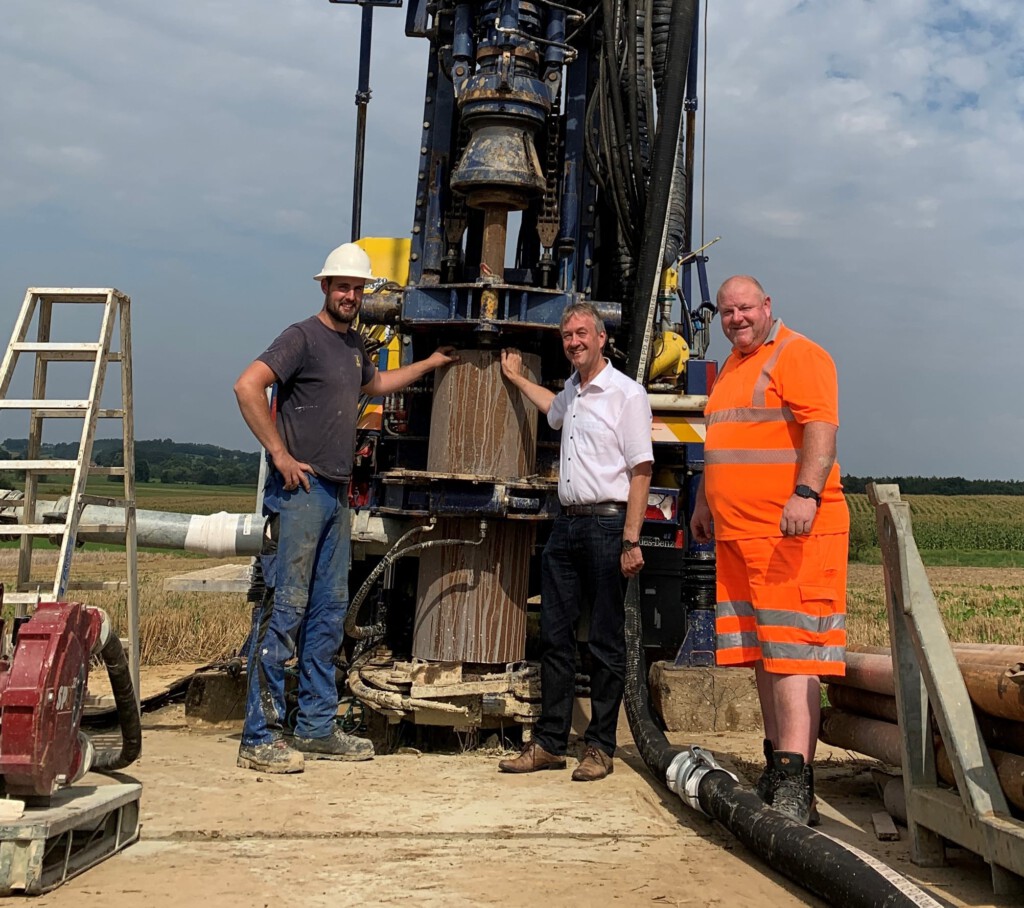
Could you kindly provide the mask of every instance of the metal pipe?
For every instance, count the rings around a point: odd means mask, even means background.
[[[830,706],[847,713],[893,723],[899,722],[895,698],[850,687],[828,684],[827,696]],[[982,712],[976,712],[975,717],[984,740],[989,747],[1024,756],[1024,722],[990,716]]]
[[[1024,663],[1016,662],[1008,665],[1001,663],[972,663],[957,653],[958,662],[971,700],[976,708],[992,716],[1024,722]],[[894,697],[893,664],[890,656],[871,653],[847,653],[846,676],[831,678],[831,683],[841,686],[857,688]]]
[[[703,413],[708,401],[708,395],[659,393],[649,393],[647,398],[653,411],[668,410]]]
[[[958,662],[984,663],[999,664],[1005,667],[1018,663],[1024,663],[1024,646],[1008,644],[982,644],[953,642],[951,645]],[[891,652],[889,646],[859,645],[849,645],[846,652],[890,656]]]
[[[894,766],[902,766],[901,731],[899,725],[827,708],[822,715],[820,739],[829,745],[856,751]],[[1024,810],[1024,757],[988,748],[1002,790],[1007,800],[1016,807]],[[943,742],[939,739],[935,742],[936,770],[939,777],[946,783],[955,787],[955,776]]]
[[[369,80],[372,37],[373,3],[363,3],[362,8],[358,87],[355,99],[357,107],[357,116],[354,163],[351,238],[354,243],[361,235],[361,210],[363,183],[367,108],[371,95]]]

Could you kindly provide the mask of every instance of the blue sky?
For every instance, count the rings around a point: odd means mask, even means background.
[[[836,358],[841,382],[840,461],[845,471],[860,474],[931,474],[1024,479],[1020,288],[1024,213],[1024,5],[1015,2],[912,0],[710,0],[703,235],[724,237],[711,251],[711,281],[746,271],[761,278],[786,324],[822,343]],[[141,4],[134,0],[4,0],[0,7],[0,295],[0,332],[6,339],[27,286],[115,286],[132,296],[137,435],[255,449],[230,393],[233,380],[285,325],[317,310],[322,300],[312,279],[329,249],[349,236],[359,10],[318,0],[183,0],[172,4]],[[363,233],[406,236],[411,224],[427,44],[404,36],[404,10],[376,13]],[[728,350],[716,323],[711,355],[722,358]],[[25,433],[5,414],[0,438]]]

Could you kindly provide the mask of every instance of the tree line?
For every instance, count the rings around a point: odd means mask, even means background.
[[[901,495],[943,495],[947,496],[970,495],[1024,495],[1024,481],[1014,480],[969,480],[962,477],[932,477],[910,476],[888,477],[860,477],[848,475],[842,477],[842,483],[845,491],[849,493],[864,493],[868,483],[874,482],[880,484],[899,484]]]
[[[188,483],[207,485],[242,485],[255,486],[258,480],[260,453],[221,448],[216,445],[174,442],[171,438],[135,441],[135,477],[137,482]],[[92,463],[97,466],[123,466],[123,447],[121,439],[96,439],[93,448]],[[78,454],[78,442],[42,443],[39,459],[76,459]],[[23,459],[27,451],[27,439],[6,439],[0,446],[0,459]],[[2,476],[0,484],[7,485],[12,478],[22,478],[10,470],[11,476]],[[110,481],[121,482],[120,477],[112,476]]]

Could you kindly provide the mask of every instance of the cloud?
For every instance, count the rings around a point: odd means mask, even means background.
[[[698,119],[707,118],[701,234],[721,237],[708,264],[713,283],[735,272],[754,272],[766,282],[785,321],[824,344],[838,362],[842,384],[841,462],[855,473],[937,473],[1024,478],[1017,454],[1024,444],[1017,394],[1022,324],[1020,295],[1024,141],[1024,6],[997,0],[813,0],[738,0],[709,6],[708,89]],[[117,286],[133,295],[138,434],[253,447],[229,391],[234,378],[286,323],[315,311],[320,302],[311,279],[327,250],[349,237],[359,8],[309,0],[183,0],[173,4],[141,4],[134,0],[81,0],[54,8],[34,0],[3,0],[0,23],[0,286],[10,314],[30,284]],[[405,10],[376,10],[362,233],[405,237],[411,227],[428,44],[403,35]],[[717,328],[712,355],[728,352]]]

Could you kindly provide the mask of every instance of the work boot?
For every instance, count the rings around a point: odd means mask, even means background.
[[[278,738],[268,743],[255,745],[241,745],[239,749],[236,764],[240,768],[246,768],[267,773],[299,773],[304,771],[304,759],[302,754],[282,738]]]
[[[814,798],[813,771],[811,766],[805,763],[803,756],[799,753],[775,751],[773,755],[774,767],[779,776],[774,789],[772,805],[775,809],[802,824],[809,825]]]
[[[571,777],[573,781],[596,781],[604,778],[613,772],[613,757],[593,745],[587,745],[584,755],[578,766],[573,772]]]
[[[561,770],[567,766],[564,756],[559,756],[549,753],[534,741],[530,741],[522,747],[520,754],[516,757],[499,761],[498,771],[510,773],[527,773],[549,769]]]
[[[763,742],[763,750],[766,762],[766,766],[756,783],[754,789],[759,798],[767,805],[771,806],[776,783],[773,756],[774,752],[772,742],[766,738]]]
[[[369,740],[344,733],[341,729],[335,726],[329,735],[319,738],[307,738],[296,735],[293,739],[295,748],[311,760],[362,761],[371,759],[375,753],[373,744]]]

